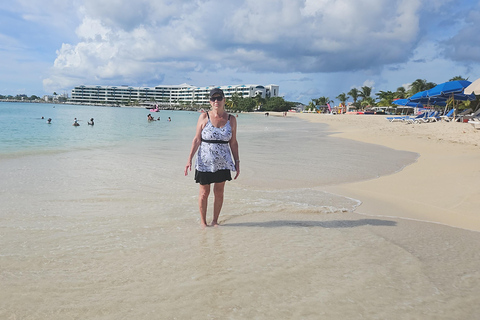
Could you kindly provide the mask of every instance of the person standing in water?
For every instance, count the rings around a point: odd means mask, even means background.
[[[234,179],[238,178],[240,171],[240,165],[238,144],[236,136],[237,128],[236,118],[232,116],[225,111],[225,96],[223,90],[216,88],[211,90],[209,95],[210,99],[211,110],[200,114],[197,124],[196,132],[185,169],[185,177],[191,169],[193,156],[197,153],[195,169],[195,181],[200,184],[199,198],[198,202],[200,214],[200,222],[202,229],[207,226],[206,219],[208,199],[211,189],[211,184],[213,184],[214,200],[214,208],[212,226],[218,226],[218,220],[223,203],[225,182],[231,180],[231,170],[236,172]]]

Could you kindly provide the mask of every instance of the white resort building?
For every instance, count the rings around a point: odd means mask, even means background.
[[[235,92],[242,97],[254,97],[261,94],[262,98],[271,97],[279,97],[279,85],[269,85],[265,86],[259,85],[239,85],[217,86],[198,87],[185,84],[181,85],[171,85],[148,87],[114,86],[84,85],[78,86],[73,89],[70,101],[75,103],[96,104],[125,104],[137,101],[145,103],[153,103],[174,105],[187,104],[208,104],[209,99],[208,95],[210,90],[214,88],[219,88],[223,90],[227,99],[231,97]]]

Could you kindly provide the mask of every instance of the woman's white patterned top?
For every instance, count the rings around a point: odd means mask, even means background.
[[[196,170],[203,172],[214,172],[227,169],[232,171],[236,171],[234,163],[231,156],[231,153],[228,141],[232,138],[232,130],[229,119],[224,127],[218,128],[213,126],[207,112],[208,121],[202,131],[201,137],[202,141],[197,153],[196,166]]]

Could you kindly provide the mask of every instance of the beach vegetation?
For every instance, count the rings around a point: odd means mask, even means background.
[[[437,84],[433,82],[428,82],[427,80],[423,79],[415,79],[417,80],[413,81],[409,88],[408,93],[409,96],[413,95],[419,92],[427,90],[434,88]]]
[[[395,99],[403,99],[407,98],[407,91],[405,87],[403,86],[399,86],[401,87],[398,87],[395,93],[394,98]],[[393,102],[393,99],[392,100]]]
[[[267,111],[271,111],[284,112],[292,109],[295,108],[296,104],[295,102],[286,101],[283,97],[272,97],[265,99],[265,103],[263,106],[263,110]]]
[[[359,92],[359,96],[361,99],[360,103],[362,107],[373,106],[375,106],[376,105],[375,100],[371,95],[372,91],[372,87],[366,86],[362,86],[360,91]]]
[[[329,104],[335,102],[328,97],[323,96],[313,100],[315,101],[317,106],[327,106]]]
[[[468,78],[465,78],[461,76],[456,76],[452,78],[448,81],[453,81],[464,80],[468,80]]]
[[[357,101],[360,95],[360,91],[356,88],[352,88],[348,93],[348,95],[352,97],[353,101],[353,105],[358,108]]]
[[[307,111],[316,111],[316,102],[315,104],[314,99],[312,99],[309,103],[306,108]]]
[[[347,101],[350,97],[346,94],[344,93],[342,93],[340,94],[335,98],[339,100],[341,104],[345,106]]]
[[[20,101],[29,102],[41,102],[45,101],[43,100],[39,97],[35,95],[30,96],[30,97],[25,94],[19,94],[15,96],[9,95],[1,95],[0,93],[0,100],[7,101],[17,101],[22,102]]]
[[[378,103],[375,105],[385,107],[390,106],[392,102],[396,97],[396,93],[391,91],[381,91],[377,93],[375,93],[376,97],[377,95]]]
[[[265,102],[265,100],[259,92],[253,99],[255,102],[255,109],[261,111],[263,111],[263,109],[262,107]]]

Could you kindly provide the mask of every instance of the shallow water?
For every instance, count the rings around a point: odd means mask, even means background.
[[[479,233],[419,222],[367,217],[352,213],[359,201],[321,191],[325,186],[391,174],[416,160],[416,154],[330,137],[324,125],[307,123],[296,119],[240,113],[238,135],[242,168],[239,179],[228,183],[220,228],[200,229],[197,205],[198,186],[193,182],[193,175],[182,176],[198,117],[197,113],[165,111],[156,114],[162,121],[147,123],[145,109],[113,108],[55,105],[0,104],[0,225],[0,283],[0,318],[11,319],[160,319],[237,319],[317,318],[340,319],[473,319],[478,312],[480,274],[477,268],[480,259],[477,248]],[[96,126],[71,127],[74,116],[81,120],[95,117]],[[54,118],[52,125],[45,124],[41,116]]]

